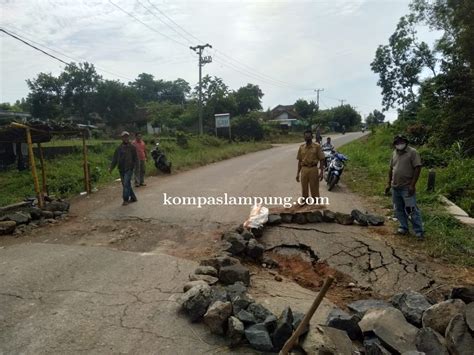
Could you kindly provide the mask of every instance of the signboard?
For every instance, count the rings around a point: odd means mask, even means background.
[[[215,114],[215,123],[216,129],[219,128],[225,128],[230,127],[230,115],[229,113],[225,113],[223,114]]]

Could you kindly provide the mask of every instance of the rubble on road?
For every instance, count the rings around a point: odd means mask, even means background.
[[[474,347],[473,333],[474,313],[474,286],[453,288],[448,300],[433,305],[423,294],[410,290],[397,293],[389,300],[377,298],[361,299],[345,305],[349,311],[335,308],[331,311],[325,323],[314,327],[307,326],[299,340],[300,348],[307,354],[325,353],[330,354],[429,354],[468,354]],[[242,262],[270,268],[281,268],[278,262],[264,254],[266,248],[258,241],[265,228],[247,230],[239,226],[222,234],[222,253],[200,261],[200,265],[184,287],[185,292],[181,301],[183,309],[193,322],[204,321],[211,333],[227,337],[229,346],[234,347],[245,344],[256,350],[264,352],[279,352],[305,316],[287,307],[278,317],[262,304],[256,302],[246,291],[252,284],[250,270]],[[383,224],[383,218],[354,210],[351,215],[324,210],[323,212],[269,214],[268,224],[293,223],[338,223],[344,225],[356,223],[362,226]],[[283,279],[274,271],[268,271],[276,278]],[[349,284],[351,289],[355,289],[357,284]]]
[[[69,202],[60,199],[48,198],[42,210],[33,204],[19,204],[15,205],[10,209],[9,206],[2,208],[2,212],[0,215],[0,235],[4,235],[13,234],[17,236],[30,231],[43,225],[55,223],[60,219],[64,218],[67,214],[70,206]]]

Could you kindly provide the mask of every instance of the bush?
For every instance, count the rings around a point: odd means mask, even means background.
[[[180,131],[176,133],[176,141],[179,147],[184,148],[184,149],[188,148],[188,139],[187,135],[183,132]]]
[[[231,124],[233,137],[238,140],[242,140],[246,141],[251,140],[262,140],[264,137],[264,130],[260,122],[256,119],[252,117],[246,116],[238,116],[233,119]]]
[[[420,147],[418,150],[422,160],[423,166],[427,168],[440,167],[446,167],[448,164],[450,159],[450,155],[445,152],[440,151],[439,148]]]
[[[224,143],[225,142],[221,139],[211,135],[204,135],[200,137],[199,136],[199,141],[204,145],[214,147],[219,147],[223,145]]]

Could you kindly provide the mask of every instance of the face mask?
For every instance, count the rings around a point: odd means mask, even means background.
[[[309,144],[310,143],[312,143],[312,138],[308,138],[304,141],[307,141],[305,142]]]
[[[396,150],[397,150],[401,151],[405,149],[407,145],[406,143],[402,143],[400,144],[396,144],[395,146]]]

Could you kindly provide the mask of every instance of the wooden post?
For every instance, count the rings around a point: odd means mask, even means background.
[[[29,157],[29,161],[32,174],[33,178],[34,186],[36,195],[37,195],[39,207],[42,208],[44,207],[43,198],[42,194],[40,191],[39,183],[35,163],[32,141],[30,128],[26,127],[26,135],[28,147]]]
[[[84,179],[84,184],[85,190],[89,195],[91,192],[90,177],[89,173],[88,158],[87,151],[86,136],[86,132],[84,131],[82,132],[83,144],[83,159]]]
[[[297,342],[303,331],[308,325],[317,308],[318,308],[324,297],[334,280],[333,276],[329,276],[326,280],[324,284],[318,294],[310,309],[305,316],[295,331],[292,335],[287,341],[278,355],[288,355],[288,354]]]
[[[47,194],[46,174],[45,170],[44,157],[42,148],[41,143],[38,142],[37,145],[39,153],[41,170],[42,170],[42,190],[43,196]]]

